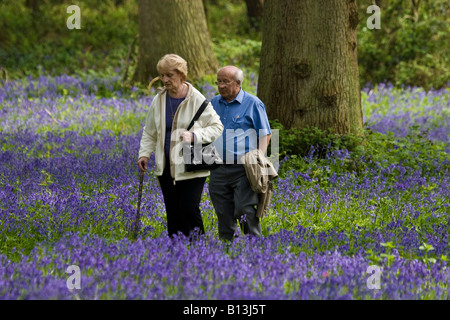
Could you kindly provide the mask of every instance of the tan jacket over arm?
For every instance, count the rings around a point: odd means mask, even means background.
[[[267,159],[262,151],[258,149],[255,149],[245,154],[243,161],[248,180],[253,191],[259,194],[259,201],[257,211],[257,218],[263,218],[267,212],[273,195],[273,185],[272,181],[278,177],[278,174],[272,163]]]

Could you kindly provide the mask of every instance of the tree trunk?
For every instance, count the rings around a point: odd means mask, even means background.
[[[245,0],[247,9],[247,14],[249,18],[261,18],[263,17],[264,7],[264,0]]]
[[[25,2],[25,6],[31,9],[33,14],[36,15],[38,15],[40,11],[39,8],[39,4],[38,0],[26,0]]]
[[[209,73],[216,74],[218,63],[211,46],[211,39],[208,29],[202,0],[139,0],[138,4],[139,12],[139,41],[138,65],[133,80],[145,83],[151,78],[158,76],[156,65],[160,58],[166,54],[173,53],[178,54],[188,62],[188,77],[190,81]]]
[[[323,130],[330,129],[336,133],[343,134],[354,132],[363,125],[357,57],[357,34],[358,14],[355,0],[265,0],[263,35],[258,92],[258,96],[266,104],[268,114],[271,119],[279,119],[285,128],[294,128],[316,127]]]
[[[263,17],[264,9],[264,0],[245,0],[247,9],[247,15],[251,26],[257,29],[260,25]]]
[[[25,6],[31,10],[32,18],[32,26],[36,28],[39,24],[40,10],[39,1],[37,0],[26,0],[25,2]]]

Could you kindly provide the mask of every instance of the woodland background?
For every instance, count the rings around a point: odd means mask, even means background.
[[[137,64],[137,46],[132,42],[138,33],[138,6],[136,0],[107,0],[73,1],[69,4],[79,5],[82,17],[80,30],[70,30],[65,26],[69,15],[66,11],[68,4],[64,0],[20,1],[1,0],[0,5],[0,66],[3,72],[2,76],[11,79],[40,74],[113,73],[123,76],[126,68],[131,67],[127,74],[130,79]],[[359,16],[358,35],[358,58],[361,88],[369,84],[385,83],[389,82],[397,86],[415,86],[438,89],[448,85],[450,76],[449,3],[444,0],[427,1],[393,0],[374,1],[381,8],[381,29],[368,30],[366,20],[371,16],[365,12],[372,1],[358,1]],[[248,76],[258,74],[261,45],[261,18],[248,17],[246,2],[242,0],[205,0],[204,4],[214,52],[220,65],[235,64],[243,68]],[[170,28],[171,21],[167,21],[163,27]]]
[[[274,196],[267,215],[261,222],[263,238],[239,237],[230,244],[218,240],[216,214],[210,201],[207,183],[202,194],[201,208],[206,235],[194,244],[182,237],[168,242],[164,205],[157,178],[150,172],[145,176],[138,239],[134,239],[132,232],[136,215],[139,174],[136,164],[143,123],[155,92],[147,84],[131,81],[137,66],[138,0],[72,1],[81,8],[81,30],[70,30],[66,27],[68,2],[61,0],[0,0],[0,299],[107,299],[190,300],[189,304],[210,300],[403,299],[408,300],[437,299],[448,300],[450,296],[450,200],[449,3],[445,0],[404,0],[358,1],[358,58],[364,127],[361,135],[329,135],[318,129],[286,129],[275,119],[270,119],[272,128],[280,130],[279,178],[274,181]],[[256,94],[258,85],[262,37],[261,18],[248,18],[246,0],[204,0],[213,51],[220,65],[235,64],[245,70],[244,90]],[[193,80],[195,86],[209,98],[217,94],[215,73]],[[381,29],[368,30],[366,8],[375,3],[381,8]],[[70,266],[80,268],[81,286],[77,289],[69,280]],[[279,315],[297,305],[271,309]],[[163,306],[178,317],[183,310]],[[171,21],[165,21],[160,28],[172,28]]]

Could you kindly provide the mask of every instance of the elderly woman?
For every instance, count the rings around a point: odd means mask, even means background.
[[[207,171],[186,172],[182,155],[182,143],[211,143],[222,134],[223,126],[219,117],[210,103],[190,131],[186,130],[195,114],[205,100],[204,96],[187,81],[187,62],[178,55],[170,54],[161,58],[157,65],[157,69],[164,86],[153,99],[146,120],[140,145],[138,165],[141,171],[147,171],[150,155],[155,152],[155,166],[154,173],[158,178],[162,192],[166,209],[168,233],[172,237],[180,232],[187,236],[192,236],[193,232],[201,235],[205,232],[199,205],[206,178],[211,173]]]

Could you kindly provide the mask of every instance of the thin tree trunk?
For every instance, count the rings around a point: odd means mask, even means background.
[[[359,74],[357,60],[357,38],[356,29],[358,22],[358,15],[355,0],[266,0],[263,30],[263,38],[258,91],[258,95],[266,104],[269,117],[280,121],[286,128],[295,128],[316,127],[323,130],[330,129],[337,133],[343,134],[355,131],[363,125],[360,95]]]
[[[39,6],[39,1],[37,0],[26,0],[25,2],[25,6],[31,9],[34,16],[38,15],[40,11]]]
[[[247,9],[247,13],[249,18],[261,18],[263,17],[264,7],[264,0],[245,0]]]

